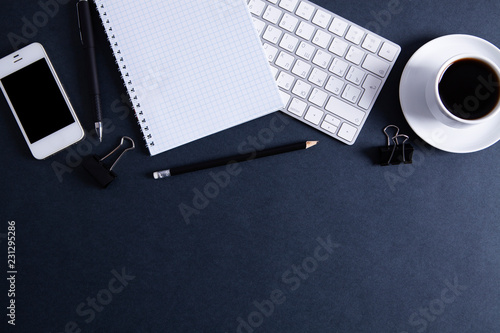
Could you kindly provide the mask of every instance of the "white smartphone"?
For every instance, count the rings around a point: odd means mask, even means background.
[[[81,140],[84,136],[84,131],[53,67],[42,45],[38,43],[33,43],[5,57],[0,60],[0,87],[3,92],[33,156],[37,159],[41,160]]]

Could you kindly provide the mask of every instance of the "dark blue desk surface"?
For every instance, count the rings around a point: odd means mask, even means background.
[[[273,114],[154,157],[149,158],[102,30],[98,34],[98,57],[105,110],[110,126],[101,145],[92,138],[46,161],[33,160],[3,97],[0,101],[1,183],[0,236],[1,326],[0,332],[219,332],[500,332],[500,190],[499,171],[500,143],[478,153],[462,155],[445,153],[428,147],[410,131],[399,106],[398,83],[405,64],[418,47],[436,37],[457,32],[479,36],[500,47],[499,1],[487,0],[467,2],[391,0],[375,1],[315,1],[319,4],[363,26],[368,26],[402,46],[402,53],[355,146],[344,145],[288,117]],[[8,36],[23,36],[24,23],[36,20],[41,27],[25,32],[26,42],[39,41],[45,46],[85,128],[91,133],[92,118],[86,93],[84,58],[80,46],[74,2],[62,1],[20,1],[1,1],[0,52],[3,56],[14,51]],[[313,149],[240,164],[239,174],[216,185],[210,170],[159,181],[151,179],[151,171],[233,153],[250,137],[257,137],[266,148],[305,139],[322,141]],[[108,153],[124,134],[132,137],[140,146],[117,165],[118,178],[107,190],[100,190],[79,166],[82,155]],[[410,134],[417,149],[414,165],[382,168],[373,164],[373,150],[385,142],[381,129],[392,122]],[[7,222],[16,221],[16,327],[7,325]],[[192,207],[190,218],[184,218],[180,209]],[[387,10],[396,4],[397,13],[387,16]],[[200,198],[199,191],[209,193],[209,198]]]

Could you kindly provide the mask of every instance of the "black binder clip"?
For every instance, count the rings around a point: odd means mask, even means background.
[[[125,136],[121,138],[121,143],[117,147],[104,157],[100,158],[96,155],[89,156],[83,160],[82,164],[84,169],[105,189],[117,176],[112,170],[120,159],[126,152],[135,148],[135,143],[130,137]],[[110,167],[108,167],[102,162],[116,152],[119,148],[123,146],[125,140],[129,140],[131,142],[132,146],[123,150]]]
[[[413,146],[406,142],[410,139],[407,135],[403,134],[399,134],[399,128],[394,125],[389,125],[383,129],[387,139],[387,146],[379,148],[380,156],[380,166],[397,165],[403,163],[407,164],[411,164],[414,150]],[[387,132],[390,127],[397,129],[395,135],[391,137]],[[405,139],[400,143],[400,139]]]

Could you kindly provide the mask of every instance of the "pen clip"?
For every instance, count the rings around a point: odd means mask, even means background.
[[[80,2],[79,0],[76,4],[77,12],[77,17],[79,30],[80,38],[82,44],[83,46],[83,40],[82,29],[80,17],[80,13],[79,6]]]

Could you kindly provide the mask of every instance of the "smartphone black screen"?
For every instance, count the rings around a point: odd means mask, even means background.
[[[3,85],[30,142],[34,143],[47,136],[75,122],[75,121],[55,80],[45,59],[40,59],[32,64],[21,69],[1,79]]]

